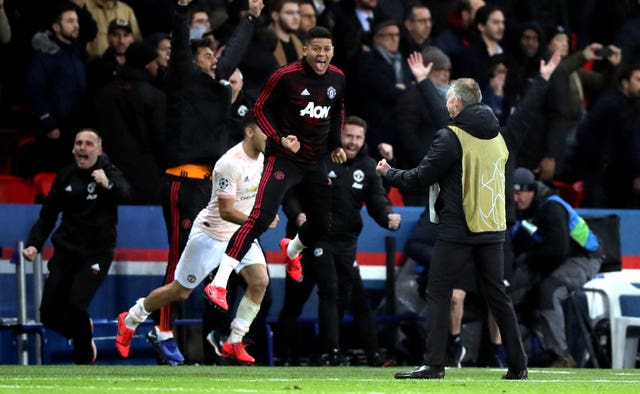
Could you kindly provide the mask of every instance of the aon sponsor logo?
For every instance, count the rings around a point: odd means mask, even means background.
[[[300,116],[308,115],[312,118],[328,118],[331,106],[315,106],[314,102],[309,102],[305,108],[300,111]]]

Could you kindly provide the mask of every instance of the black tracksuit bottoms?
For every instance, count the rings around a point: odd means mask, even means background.
[[[266,231],[276,215],[285,194],[291,187],[300,184],[307,190],[310,200],[308,204],[309,209],[306,213],[307,221],[299,228],[298,233],[301,242],[306,246],[311,246],[329,231],[331,192],[327,175],[326,164],[322,161],[312,165],[299,163],[277,156],[266,156],[264,168],[253,209],[247,221],[234,233],[227,246],[226,254],[240,262],[249,249],[253,241]]]
[[[107,275],[113,259],[113,250],[106,251],[89,256],[82,256],[73,252],[61,250],[57,248],[48,263],[49,274],[45,282],[40,306],[41,320],[45,326],[58,332],[68,339],[73,339],[73,355],[75,364],[88,364],[92,362],[93,353],[91,348],[92,328],[87,310],[96,293]]]

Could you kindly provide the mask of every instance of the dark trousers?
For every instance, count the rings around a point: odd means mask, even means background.
[[[90,256],[80,256],[74,253],[56,249],[52,258],[48,263],[49,274],[45,282],[40,306],[41,320],[45,326],[58,332],[68,339],[72,339],[74,348],[73,356],[75,364],[91,364],[93,354],[91,346],[92,334],[91,324],[87,310],[94,296],[108,273],[113,257],[113,250]]]
[[[438,240],[435,245],[427,288],[428,331],[426,341],[425,364],[436,366],[443,366],[446,362],[446,350],[450,319],[450,306],[453,284],[468,262],[473,262],[480,292],[485,296],[487,303],[497,322],[507,354],[509,368],[516,371],[526,368],[527,360],[524,350],[514,309],[510,299],[505,292],[505,286],[503,282],[503,242],[487,244],[471,245]]]
[[[234,234],[230,240],[225,253],[240,262],[250,248],[252,242],[268,229],[276,214],[286,192],[292,187],[299,184],[309,193],[309,209],[306,213],[307,221],[299,228],[298,233],[300,239],[305,246],[311,246],[328,232],[330,220],[330,208],[331,192],[327,176],[326,165],[323,161],[313,165],[305,165],[277,156],[268,156],[265,160],[265,164],[253,209],[248,219]]]
[[[279,326],[284,338],[295,338],[296,320],[300,315],[307,300],[313,288],[317,285],[319,300],[318,310],[319,328],[319,351],[329,351],[340,347],[339,328],[345,310],[349,309],[352,313],[363,347],[368,354],[372,354],[378,350],[377,332],[373,315],[358,268],[354,266],[357,243],[357,238],[346,242],[334,241],[320,241],[313,247],[304,250],[302,260],[304,276],[303,283],[297,283],[287,277],[285,284],[285,297],[283,306],[279,316]],[[297,347],[295,341],[289,345]]]
[[[211,198],[212,184],[210,179],[196,179],[164,174],[162,189],[162,204],[163,214],[167,230],[169,245],[169,252],[163,285],[171,284],[175,278],[175,270],[181,254],[185,247],[193,222],[200,211],[205,208]],[[155,322],[165,331],[170,330],[172,325],[172,304],[164,306],[152,315]],[[176,312],[179,317],[183,314],[180,310]]]

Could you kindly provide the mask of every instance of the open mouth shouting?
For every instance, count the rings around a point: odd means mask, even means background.
[[[76,152],[75,155],[75,159],[78,166],[78,167],[83,168],[87,168],[91,167],[92,163],[90,161],[89,155],[83,152]]]
[[[328,66],[328,62],[324,59],[317,59],[315,63],[314,64],[314,68],[317,73],[321,74],[325,72]]]

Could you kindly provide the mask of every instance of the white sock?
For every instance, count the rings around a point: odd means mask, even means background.
[[[127,328],[135,330],[139,324],[145,321],[150,314],[144,307],[144,298],[139,298],[136,302],[130,309],[127,316],[125,318],[125,324]]]
[[[298,233],[296,236],[290,241],[288,245],[287,250],[288,257],[292,259],[296,257],[306,246],[301,243]]]
[[[164,341],[170,339],[172,339],[174,337],[172,331],[162,331],[159,326],[155,326],[155,331],[159,342],[160,341]]]
[[[223,288],[227,288],[228,280],[234,268],[231,262],[236,260],[224,254],[215,277],[212,282],[214,286]]]
[[[245,296],[243,296],[237,309],[236,316],[231,324],[231,334],[229,335],[228,342],[233,343],[241,342],[244,336],[249,330],[251,324],[260,310],[260,305],[253,302]]]

